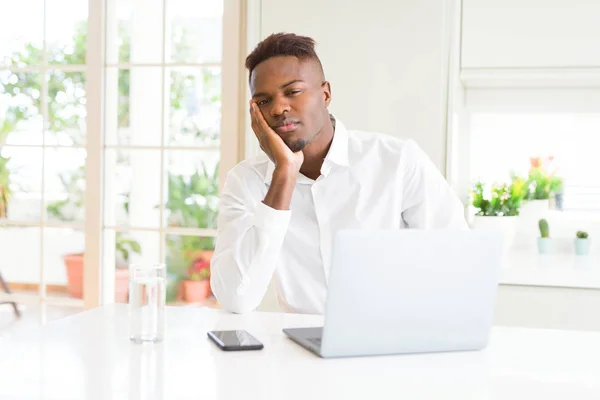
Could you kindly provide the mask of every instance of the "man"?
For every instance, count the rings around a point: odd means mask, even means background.
[[[260,303],[273,276],[280,303],[286,310],[301,313],[323,313],[331,258],[333,233],[340,228],[466,228],[462,204],[430,160],[414,142],[374,133],[351,131],[327,112],[331,97],[331,85],[325,79],[321,63],[315,52],[313,38],[281,33],[269,36],[255,48],[246,60],[252,98],[249,111],[252,119],[252,128],[265,155],[241,162],[228,173],[220,204],[217,244],[211,266],[211,286],[223,308],[239,313],[254,310]],[[369,275],[369,265],[364,265],[364,274]],[[367,292],[356,296],[369,296]]]

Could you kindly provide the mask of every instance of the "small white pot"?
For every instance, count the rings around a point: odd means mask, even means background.
[[[515,237],[514,248],[522,250],[528,250],[536,248],[536,238],[540,236],[539,229],[539,220],[548,218],[550,200],[531,200],[523,203],[523,204],[519,211],[519,216],[520,218]]]
[[[554,252],[554,244],[552,239],[550,238],[546,238],[538,237],[537,240],[537,245],[539,254],[550,254]]]
[[[590,239],[588,238],[585,239],[577,238],[575,240],[575,251],[576,255],[588,255],[589,253]]]

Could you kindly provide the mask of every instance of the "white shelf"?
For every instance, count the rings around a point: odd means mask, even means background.
[[[591,254],[587,256],[578,256],[574,254],[562,253],[547,255],[540,255],[535,252],[512,252],[505,256],[500,278],[500,283],[506,285],[519,285],[532,286],[600,289],[600,256],[596,254]]]

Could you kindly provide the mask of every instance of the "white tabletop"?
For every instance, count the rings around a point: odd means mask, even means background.
[[[7,399],[253,399],[383,399],[387,398],[430,399],[579,399],[600,399],[600,333],[494,327],[490,345],[485,351],[472,352],[323,360],[293,343],[280,330],[285,327],[321,325],[322,317],[272,313],[233,315],[215,310],[185,307],[167,309],[167,335],[165,341],[156,345],[136,345],[127,338],[127,305],[114,305],[99,308],[53,322],[34,332],[21,332],[0,340],[0,399]],[[211,329],[246,329],[264,343],[264,350],[247,352],[221,352],[205,335]]]

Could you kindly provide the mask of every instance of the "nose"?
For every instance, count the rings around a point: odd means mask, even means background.
[[[279,117],[285,113],[290,111],[290,106],[289,102],[286,98],[285,96],[278,96],[273,100],[271,110],[271,116],[275,117]]]

